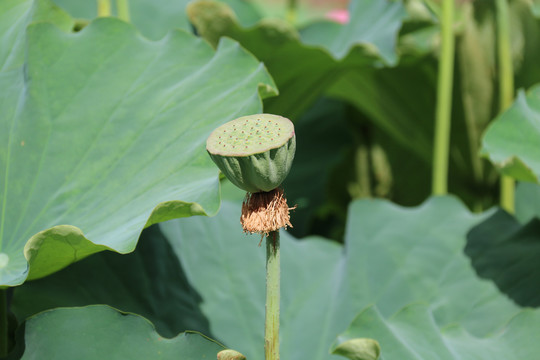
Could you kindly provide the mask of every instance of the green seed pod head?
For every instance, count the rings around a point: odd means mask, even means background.
[[[238,118],[217,128],[212,132],[207,140],[207,150],[213,160],[219,168],[231,182],[243,190],[253,193],[263,191],[268,192],[278,187],[286,177],[291,167],[296,148],[294,127],[291,121],[283,117],[270,114],[257,114]]]

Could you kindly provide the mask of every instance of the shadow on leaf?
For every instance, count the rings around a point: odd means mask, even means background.
[[[538,260],[540,256],[540,219],[534,218],[523,226],[514,218],[503,210],[499,210],[486,220],[475,227],[468,233],[465,253],[470,257],[473,267],[480,277],[492,280],[498,288],[520,306],[533,307],[540,307],[540,289],[537,285],[540,278],[540,264]]]
[[[132,312],[145,317],[153,323],[160,334],[166,337],[173,337],[185,330],[196,330],[210,337],[209,323],[199,308],[202,298],[191,286],[186,277],[182,267],[167,241],[162,235],[157,226],[152,226],[144,231],[136,250],[130,254],[122,255],[111,252],[101,252],[72,265],[61,271],[43,279],[28,282],[16,289],[13,300],[12,309],[20,321],[32,315],[45,310],[60,307],[84,306],[94,304],[106,304],[125,312]]]

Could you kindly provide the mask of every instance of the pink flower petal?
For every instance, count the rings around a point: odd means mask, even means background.
[[[329,20],[335,21],[342,24],[345,24],[349,22],[349,14],[348,10],[343,9],[339,9],[337,10],[333,10],[329,12],[326,14],[326,18],[331,19]]]

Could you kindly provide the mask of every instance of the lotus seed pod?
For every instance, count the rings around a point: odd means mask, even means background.
[[[256,114],[235,119],[215,129],[208,138],[206,148],[212,159],[229,180],[238,187],[246,191],[253,193],[264,191],[268,192],[278,187],[286,177],[291,167],[296,148],[294,127],[291,121],[283,117],[269,114]]]

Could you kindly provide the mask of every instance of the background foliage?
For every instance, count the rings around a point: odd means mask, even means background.
[[[237,0],[213,1],[130,0],[130,24],[114,18],[97,18],[96,3],[65,0],[5,0],[0,5],[0,280],[9,301],[10,359],[98,358],[102,352],[112,358],[215,358],[217,352],[230,346],[252,359],[262,359],[264,308],[264,255],[256,236],[242,236],[238,221],[241,192],[222,179],[203,148],[211,129],[236,117],[263,111],[292,118],[299,143],[295,163],[284,185],[290,204],[297,204],[291,231],[282,234],[282,357],[290,359],[330,359],[340,354],[357,359],[374,359],[355,350],[354,338],[374,338],[382,345],[381,359],[533,359],[540,349],[534,335],[540,330],[538,278],[540,139],[540,77],[537,61],[540,50],[540,23],[537,4],[526,0],[509,0],[513,67],[517,100],[507,111],[499,115],[496,9],[493,1],[458,2],[454,22],[456,44],[452,116],[449,189],[455,196],[429,198],[440,37],[438,27],[441,10],[439,0],[351,0],[346,25],[322,18],[330,9],[327,4],[301,4],[296,12],[287,11],[285,4]],[[517,186],[515,215],[496,208],[500,172],[523,182]]]

